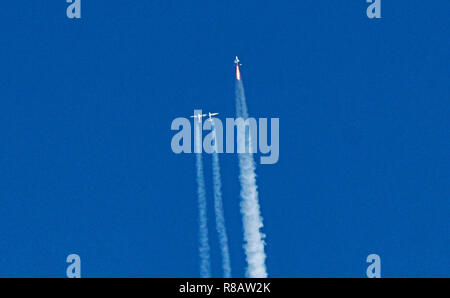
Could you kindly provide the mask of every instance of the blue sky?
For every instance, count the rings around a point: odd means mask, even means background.
[[[80,254],[83,277],[199,277],[197,245],[197,213],[194,154],[175,155],[170,149],[172,119],[192,114],[194,109],[219,112],[221,117],[234,117],[234,56],[240,56],[250,116],[280,118],[280,160],[275,165],[259,165],[257,169],[261,209],[265,224],[267,264],[270,277],[365,277],[367,254],[380,254],[383,277],[448,277],[450,268],[449,179],[449,80],[448,1],[382,1],[382,20],[367,19],[365,1],[152,1],[82,0],[82,20],[70,20],[65,16],[66,1],[5,1],[0,12],[0,24],[2,28],[0,86],[0,277],[65,277],[67,254]],[[238,164],[236,155],[222,154],[221,158],[223,193],[233,276],[244,276],[245,261],[239,200]],[[219,248],[210,207],[210,236],[214,276],[221,276]],[[212,208],[211,157],[204,156],[208,202]]]

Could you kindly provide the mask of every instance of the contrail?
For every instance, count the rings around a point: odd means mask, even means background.
[[[222,193],[221,189],[222,187],[221,180],[220,167],[218,153],[218,149],[216,141],[216,130],[214,124],[212,124],[212,129],[214,144],[214,150],[212,156],[213,181],[214,195],[214,199],[216,222],[216,229],[218,234],[220,247],[221,248],[222,258],[223,275],[226,279],[231,277],[231,268],[227,234],[226,229],[223,206]]]
[[[260,230],[263,226],[263,221],[261,216],[256,183],[255,165],[252,153],[238,153],[240,171],[241,197],[241,213],[243,218],[245,249],[248,266],[247,271],[247,276],[251,278],[263,278],[267,277],[266,265],[265,264],[266,255],[264,251],[264,235]],[[236,87],[235,91],[236,97],[236,109],[237,117],[241,117],[247,119],[248,115],[244,90],[243,84],[241,78],[238,59],[236,56]],[[246,150],[250,150],[251,134],[249,133],[247,138],[245,138],[245,133],[238,133],[238,143],[244,141]]]
[[[207,214],[207,210],[204,175],[203,169],[202,152],[201,154],[202,147],[201,124],[200,120],[198,123],[194,118],[195,133],[194,131],[195,142],[194,140],[195,148],[196,160],[197,184],[199,216],[199,245],[200,267],[200,276],[203,278],[207,278],[211,277],[210,252],[209,242],[208,237]]]

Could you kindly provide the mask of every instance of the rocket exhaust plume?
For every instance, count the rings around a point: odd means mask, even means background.
[[[216,230],[217,230],[222,257],[223,277],[226,278],[231,278],[231,270],[229,250],[228,243],[223,206],[222,193],[221,189],[222,187],[221,182],[220,167],[218,154],[218,150],[216,140],[216,130],[214,124],[212,124],[212,129],[214,144],[214,150],[212,156],[213,180],[214,196],[214,200],[216,220]]]
[[[199,218],[199,246],[200,268],[200,276],[203,278],[207,278],[211,277],[210,254],[210,250],[208,237],[207,216],[207,209],[205,187],[205,182],[204,177],[202,155],[202,149],[201,122],[194,120],[195,132],[194,131],[195,143],[196,165],[196,174],[198,198]]]
[[[245,248],[246,257],[248,266],[247,271],[247,276],[251,278],[266,278],[267,274],[265,262],[266,256],[264,249],[264,239],[265,235],[259,230],[264,225],[260,213],[260,209],[256,182],[255,165],[252,153],[238,153],[239,165],[240,169],[241,199],[240,207],[243,220]],[[237,117],[242,117],[245,121],[248,117],[248,115],[244,89],[238,64],[236,64],[236,85],[235,89],[236,101],[236,109]],[[237,132],[238,141],[245,141],[245,148],[250,149],[250,143],[253,141],[250,139],[251,133],[246,138],[246,132]]]

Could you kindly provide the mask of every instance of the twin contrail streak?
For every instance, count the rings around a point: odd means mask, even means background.
[[[204,175],[203,169],[202,152],[201,154],[202,149],[201,124],[197,123],[197,121],[194,121],[196,130],[194,133],[195,140],[194,142],[195,146],[196,158],[196,174],[198,198],[199,218],[199,245],[200,267],[200,276],[203,278],[207,278],[211,277],[210,252],[209,242],[208,237],[207,214],[207,210]]]
[[[212,125],[212,130],[214,142],[214,150],[212,156],[213,181],[214,195],[214,202],[216,221],[216,228],[218,235],[219,241],[222,257],[223,277],[227,278],[231,278],[231,270],[229,250],[228,243],[223,206],[222,193],[221,189],[222,187],[221,180],[220,167],[216,139],[216,132],[215,127],[216,126]]]
[[[264,235],[260,230],[264,224],[261,217],[256,182],[255,165],[252,153],[238,153],[240,171],[241,197],[241,212],[243,219],[245,247],[246,257],[248,266],[247,271],[247,276],[251,278],[266,278],[267,274],[265,262],[266,256],[264,250]],[[237,117],[241,117],[247,120],[248,116],[244,89],[240,73],[239,65],[236,63],[236,109]],[[245,148],[250,149],[250,132],[247,139],[244,132],[238,133],[238,143],[244,141],[246,145]]]

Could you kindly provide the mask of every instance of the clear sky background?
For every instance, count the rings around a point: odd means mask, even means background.
[[[280,118],[280,159],[276,165],[257,165],[261,209],[265,224],[267,263],[269,277],[365,277],[367,254],[380,254],[383,277],[448,277],[450,272],[450,248],[449,21],[450,1],[382,1],[382,20],[367,19],[365,0],[265,1],[148,1],[82,0],[82,20],[67,19],[65,0],[13,0],[2,3],[0,15],[0,277],[65,277],[67,254],[76,253],[81,257],[83,277],[199,277],[195,159],[192,154],[176,155],[170,149],[172,119],[191,115],[196,108],[219,113],[221,119],[234,116],[234,56],[240,56],[250,116]],[[236,155],[222,154],[221,159],[224,200],[233,276],[245,276],[245,261],[239,199],[238,163]],[[212,209],[211,157],[205,155],[213,276],[221,277],[220,257]]]

